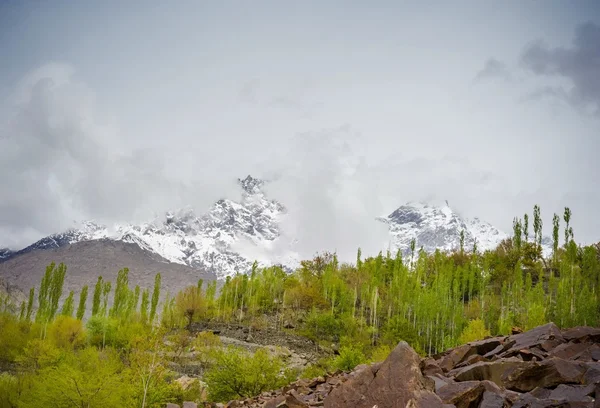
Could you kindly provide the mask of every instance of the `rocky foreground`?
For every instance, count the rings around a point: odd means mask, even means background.
[[[494,337],[460,346],[434,356],[422,359],[407,343],[401,341],[384,362],[359,366],[349,374],[340,372],[311,380],[300,380],[281,389],[265,393],[251,399],[228,402],[227,407],[252,407],[275,408],[323,407],[327,408],[350,407],[357,408],[436,407],[479,408],[523,407],[579,407],[600,408],[600,328],[578,327],[562,331],[552,323],[525,332],[503,337]]]

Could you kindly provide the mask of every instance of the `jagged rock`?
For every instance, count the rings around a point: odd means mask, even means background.
[[[167,403],[166,408],[179,408],[181,407],[177,404],[171,403]]]
[[[264,403],[263,408],[276,408],[280,404],[286,400],[286,397],[282,395],[279,395],[273,399],[269,400]]]
[[[596,328],[584,326],[578,326],[566,330],[562,333],[565,340],[569,341],[584,342],[600,342],[600,328]]]
[[[563,343],[553,349],[549,353],[548,355],[568,360],[572,359],[579,354],[584,351],[590,348],[590,344],[584,343]]]
[[[489,362],[479,362],[466,367],[456,369],[449,372],[447,376],[453,377],[458,381],[477,381],[488,380],[493,382],[500,386],[504,386],[503,375],[508,371],[518,368],[518,367],[523,368],[527,367],[532,363],[523,361],[517,358],[512,357]]]
[[[506,387],[513,390],[523,392],[530,391],[537,387],[552,387],[561,384],[580,384],[586,370],[582,364],[554,357],[539,363],[536,362],[516,367],[502,376],[503,381]]]
[[[464,382],[457,382],[448,384],[442,387],[436,392],[443,402],[449,404],[453,404],[458,408],[468,408],[474,405],[476,406],[478,401],[481,399],[485,389],[481,382],[477,381],[466,381]]]
[[[510,407],[510,403],[508,401],[503,395],[496,393],[488,391],[484,391],[481,401],[478,408],[501,408]]]
[[[440,368],[445,372],[447,372],[451,370],[462,361],[470,350],[470,347],[467,345],[463,345],[450,350],[444,355],[443,355],[439,361]]]
[[[437,394],[439,390],[439,389],[447,385],[447,384],[454,383],[454,381],[453,380],[443,376],[444,375],[437,374],[433,374],[435,375],[428,375],[427,377],[434,382],[434,389]]]
[[[461,408],[550,407],[580,407],[600,408],[600,363],[598,359],[600,351],[600,339],[596,338],[597,329],[580,327],[561,332],[551,323],[526,332],[506,337],[495,337],[457,347],[434,356],[421,359],[406,343],[401,341],[383,363],[359,365],[351,372],[337,372],[310,380],[299,380],[279,390],[264,393],[257,397],[241,401],[236,406],[254,408],[296,408],[325,407],[387,408],[394,407],[410,408],[431,407]]]
[[[422,371],[424,375],[428,375],[443,374],[443,371],[438,364],[433,358],[426,358],[421,364],[421,371]]]
[[[537,346],[541,346],[543,342],[550,341],[561,343],[566,342],[559,328],[553,323],[549,323],[545,325],[537,327],[529,331],[514,335],[508,337],[505,343],[505,350],[499,357],[509,357],[517,354],[521,350],[526,349],[530,349]]]
[[[442,407],[442,402],[438,396],[433,393],[434,386],[432,381],[425,378],[420,371],[420,359],[414,350],[405,342],[400,342],[374,374],[372,370],[361,370],[360,374],[333,390],[325,400],[324,408],[340,408],[344,407],[371,408],[376,405],[381,408],[388,407],[404,407],[408,406],[419,407]]]
[[[592,396],[595,392],[595,385],[591,384],[587,386],[581,385],[571,385],[559,384],[555,389],[550,392],[548,398],[553,399],[561,399],[563,398],[570,401],[581,401],[586,402],[593,401]]]
[[[198,408],[197,404],[194,402],[185,401],[184,403],[183,401],[183,407],[181,408]]]

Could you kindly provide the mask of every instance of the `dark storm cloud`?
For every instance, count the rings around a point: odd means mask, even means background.
[[[544,97],[551,96],[565,99],[570,104],[585,111],[590,111],[596,115],[600,115],[600,26],[592,22],[588,22],[578,26],[575,31],[575,36],[570,47],[552,47],[541,41],[537,41],[526,48],[521,57],[521,63],[524,68],[536,75],[542,77],[554,77],[568,80],[571,84],[565,87],[561,85],[549,86],[538,91],[533,96]]]

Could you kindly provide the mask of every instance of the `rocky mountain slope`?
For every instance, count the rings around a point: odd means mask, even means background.
[[[77,242],[72,244],[46,250],[40,250],[24,253],[0,263],[0,276],[6,283],[16,284],[27,292],[32,286],[38,288],[47,265],[53,262],[64,262],[67,266],[67,271],[65,279],[65,297],[71,289],[78,293],[84,285],[89,285],[91,292],[99,276],[115,282],[119,270],[125,267],[129,268],[130,286],[140,285],[140,287],[152,289],[156,273],[161,273],[163,296],[167,291],[172,295],[186,286],[192,284],[196,284],[201,278],[207,281],[217,279],[214,274],[189,266],[171,262],[152,252],[142,250],[138,245],[126,242],[104,239]],[[90,303],[91,295],[87,301]]]
[[[265,408],[286,407],[365,408],[422,407],[473,408],[534,407],[579,407],[598,408],[600,400],[600,328],[577,327],[561,331],[553,322],[526,332],[505,336],[489,338],[457,347],[430,358],[420,358],[406,342],[400,342],[383,363],[359,366],[349,373],[339,372],[310,380],[300,380],[286,387],[242,401],[231,401],[227,407],[261,407]]]
[[[19,251],[0,250],[0,263],[34,251],[61,248],[78,242],[110,240],[134,244],[173,263],[213,273],[220,278],[249,270],[256,259],[260,265],[279,264],[289,269],[296,268],[301,258],[291,245],[284,253],[270,250],[281,236],[281,219],[290,215],[283,204],[268,198],[263,189],[264,181],[249,176],[242,180],[238,180],[241,190],[241,197],[239,201],[220,199],[204,214],[198,215],[191,209],[169,212],[162,217],[140,225],[117,225],[110,229],[90,221],[62,233],[50,235]],[[465,230],[465,248],[471,249],[475,241],[480,250],[495,248],[507,235],[488,223],[477,218],[469,219],[462,217],[447,205],[437,206],[412,202],[399,207],[386,217],[373,217],[373,223],[382,222],[388,225],[390,236],[390,248],[394,253],[398,249],[409,254],[411,240],[416,239],[416,251],[422,246],[425,251],[432,252],[437,248],[448,250],[459,248],[461,231]],[[259,256],[258,260],[256,254],[271,254]]]

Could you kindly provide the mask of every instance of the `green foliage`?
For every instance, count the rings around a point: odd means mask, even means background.
[[[175,300],[175,306],[178,314],[186,320],[188,329],[195,318],[197,318],[204,307],[204,301],[201,289],[197,286],[188,286],[177,294]]]
[[[334,359],[333,363],[333,367],[340,370],[346,371],[350,371],[358,365],[366,362],[366,358],[361,350],[354,347],[348,346],[343,346],[340,350],[339,355]]]
[[[85,314],[86,305],[88,292],[88,287],[86,284],[82,289],[80,296],[79,303],[76,316],[78,320],[82,320]]]
[[[491,335],[489,330],[486,329],[484,321],[480,319],[475,319],[470,321],[461,334],[459,338],[459,343],[467,343],[483,339]]]
[[[48,338],[56,347],[61,348],[72,349],[79,348],[85,345],[86,339],[86,334],[82,322],[68,315],[60,315],[53,321],[48,330]]]
[[[14,315],[7,313],[0,313],[0,370],[1,372],[3,367],[8,367],[15,362],[17,358],[23,351],[26,344],[31,336],[29,330],[28,323],[21,321]]]
[[[155,277],[155,282],[152,297],[150,313],[149,319],[151,324],[155,321],[154,320],[157,308],[160,295],[161,280],[161,276],[158,272]]]
[[[42,280],[38,297],[38,310],[36,314],[36,321],[47,323],[53,319],[58,309],[60,299],[63,291],[64,279],[67,267],[62,263],[57,267],[53,261],[46,269],[46,271]]]
[[[27,310],[25,319],[30,322],[33,309],[34,300],[35,294],[35,288],[31,287],[33,288],[30,288],[29,296],[27,306]]]
[[[212,368],[205,373],[204,380],[208,386],[210,400],[224,402],[237,398],[244,398],[257,395],[265,391],[281,387],[293,379],[288,372],[280,373],[285,368],[280,357],[270,356],[265,349],[258,349],[254,354],[250,354],[238,348],[231,346],[226,349],[216,349],[211,353],[214,360]]]
[[[103,282],[102,276],[99,276],[97,282],[95,286],[93,297],[92,316],[96,316],[100,311],[100,303],[102,294]]]
[[[560,219],[553,217],[553,253],[551,259],[543,259],[541,248],[542,226],[540,211],[536,204],[533,215],[533,241],[529,237],[529,216],[513,220],[513,236],[492,250],[466,249],[463,242],[457,251],[427,254],[412,241],[410,255],[403,259],[401,252],[364,257],[359,248],[355,264],[340,263],[335,254],[323,253],[302,262],[298,269],[288,274],[278,267],[259,268],[256,262],[250,274],[228,277],[217,294],[217,282],[198,282],[173,295],[168,293],[160,303],[161,275],[156,275],[153,289],[136,287],[131,291],[127,267],[119,271],[111,298],[112,283],[99,277],[94,289],[91,317],[83,323],[88,287],[82,288],[75,319],[73,291],[69,293],[59,310],[66,270],[65,265],[48,264],[37,293],[38,306],[33,323],[35,288],[30,289],[28,301],[17,308],[4,295],[0,300],[0,370],[11,373],[0,377],[0,403],[9,406],[31,407],[35,398],[39,398],[38,406],[48,405],[52,396],[54,406],[65,406],[63,398],[75,398],[76,405],[162,407],[168,402],[182,403],[182,398],[202,399],[202,384],[186,392],[175,382],[168,363],[183,362],[184,352],[194,352],[208,382],[210,399],[221,401],[254,395],[290,382],[296,374],[284,369],[283,359],[262,349],[253,354],[234,348],[224,348],[218,336],[206,331],[194,337],[182,327],[201,320],[245,326],[251,337],[256,330],[272,329],[307,336],[322,350],[339,350],[339,356],[324,358],[304,370],[301,377],[314,377],[336,369],[348,370],[367,361],[383,361],[400,340],[408,342],[420,355],[430,355],[464,342],[479,340],[489,335],[508,334],[515,325],[527,329],[552,321],[562,328],[600,324],[600,245],[580,246],[574,241],[569,209],[564,211],[565,246],[558,246]],[[103,390],[116,386],[98,375],[112,375],[123,389],[108,393]],[[81,381],[82,391],[75,397],[72,383]],[[65,386],[65,393],[55,396],[55,389]],[[53,388],[48,397],[40,395],[45,388]],[[105,363],[104,371],[96,367]],[[99,397],[90,396],[94,389]]]
[[[107,408],[114,407],[129,406],[129,391],[123,371],[124,367],[116,352],[108,350],[99,351],[94,348],[87,348],[72,354],[65,354],[56,366],[45,367],[40,369],[33,378],[31,388],[21,397],[20,406],[25,408],[30,407],[50,406],[67,407],[71,406],[86,407],[100,407]]]
[[[63,306],[60,314],[64,316],[69,316],[70,318],[73,314],[74,308],[74,292],[72,291],[71,290],[67,298],[63,304]]]

